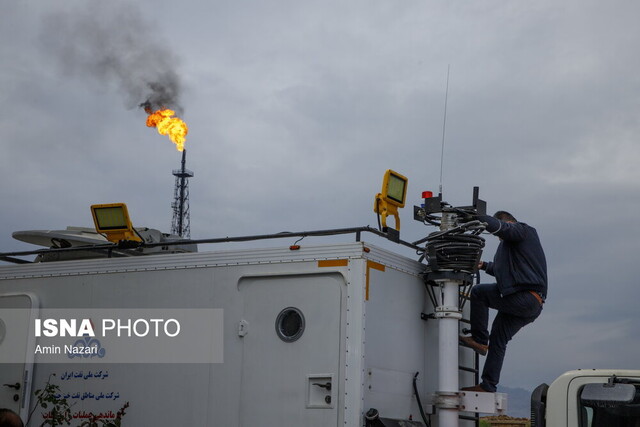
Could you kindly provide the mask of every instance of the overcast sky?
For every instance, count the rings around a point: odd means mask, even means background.
[[[538,229],[549,263],[549,297],[541,318],[517,335],[508,350],[501,384],[530,389],[573,368],[639,368],[640,342],[637,338],[639,287],[638,279],[640,160],[640,48],[640,3],[633,1],[483,1],[477,2],[409,0],[298,1],[135,1],[135,6],[121,2],[0,0],[0,145],[1,251],[33,248],[10,238],[13,230],[60,229],[70,225],[91,226],[90,203],[127,202],[134,224],[169,231],[174,179],[170,172],[179,166],[180,155],[168,139],[145,126],[146,113],[136,107],[147,94],[135,85],[154,72],[176,84],[175,104],[191,129],[187,138],[188,167],[196,173],[191,182],[191,237],[200,238],[357,226],[377,223],[371,207],[385,170],[390,167],[409,177],[409,205],[418,204],[422,190],[438,191],[447,66],[450,74],[443,180],[445,199],[455,205],[469,204],[473,186],[478,186],[490,212],[503,208]],[[402,238],[414,241],[434,230],[413,221],[411,206],[402,211]],[[497,239],[489,236],[485,259],[492,258]]]

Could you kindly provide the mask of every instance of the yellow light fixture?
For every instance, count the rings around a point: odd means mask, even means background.
[[[127,206],[123,203],[112,203],[110,204],[103,204],[91,205],[91,209],[95,227],[98,233],[105,234],[107,239],[111,242],[117,243],[121,240],[142,242],[142,240],[135,232],[128,214]]]
[[[398,211],[399,208],[403,208],[405,204],[408,181],[406,177],[390,169],[385,172],[382,187],[382,192],[375,195],[374,212],[380,215],[382,219],[382,226],[387,228],[386,218],[390,215],[394,215],[396,229],[400,231],[400,221]]]

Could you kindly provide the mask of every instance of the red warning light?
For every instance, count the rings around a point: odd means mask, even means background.
[[[432,198],[433,196],[433,195],[432,191],[423,191],[422,194],[422,198]]]

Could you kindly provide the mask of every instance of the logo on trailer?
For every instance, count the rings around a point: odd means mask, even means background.
[[[65,351],[70,359],[77,357],[87,358],[91,358],[95,357],[102,358],[106,355],[106,349],[101,344],[99,340],[90,336],[85,335],[83,339],[80,339],[74,342],[72,346],[65,346]]]

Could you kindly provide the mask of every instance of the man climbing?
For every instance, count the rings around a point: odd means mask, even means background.
[[[522,327],[534,321],[540,314],[547,295],[547,269],[545,255],[535,228],[518,221],[508,212],[498,210],[493,217],[482,215],[476,217],[487,224],[486,230],[500,238],[500,243],[496,251],[493,262],[480,262],[478,267],[496,278],[496,283],[475,285],[471,290],[470,305],[471,336],[460,336],[460,343],[487,357],[483,369],[481,383],[463,390],[474,391],[496,392],[496,387],[499,381],[507,344]],[[488,329],[489,307],[498,311],[489,334]]]

